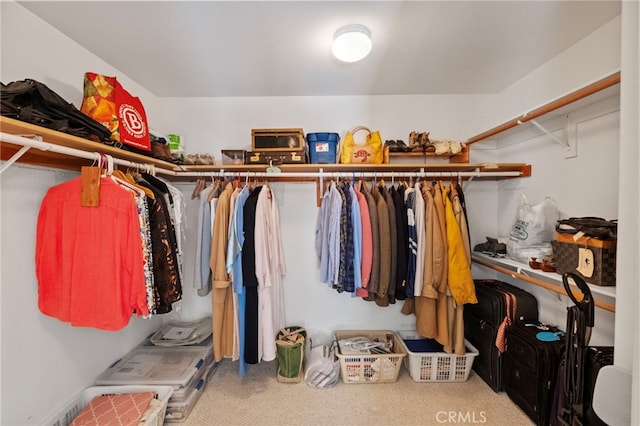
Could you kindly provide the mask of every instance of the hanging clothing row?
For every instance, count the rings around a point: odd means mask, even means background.
[[[369,189],[364,182],[331,182],[323,196],[316,224],[315,248],[320,267],[320,280],[340,292],[344,292],[384,307],[403,299],[402,313],[416,315],[417,330],[422,336],[436,339],[448,353],[454,352],[462,356],[465,352],[462,307],[465,303],[477,303],[471,271],[471,258],[468,227],[462,189],[459,184],[444,185],[442,181],[437,182],[417,181],[414,186],[404,182],[389,187],[382,181],[372,183]]]
[[[42,201],[37,222],[36,247],[36,273],[38,281],[38,302],[41,312],[77,326],[83,326],[115,331],[127,325],[133,313],[143,317],[171,312],[173,303],[182,298],[182,251],[184,232],[184,201],[181,192],[166,181],[147,173],[125,173],[111,170],[93,182],[99,202],[86,206],[83,198],[88,190],[83,175],[50,188]]]
[[[200,296],[212,295],[214,354],[216,361],[227,358],[239,361],[239,372],[242,377],[245,373],[247,365],[276,359],[275,339],[277,332],[285,326],[283,279],[286,269],[281,237],[278,205],[273,192],[267,183],[241,186],[239,180],[232,182],[217,180],[208,186],[197,181],[192,198],[200,197],[196,255],[195,285]]]

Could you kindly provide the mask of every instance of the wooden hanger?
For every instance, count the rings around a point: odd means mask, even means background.
[[[222,181],[221,179],[216,179],[212,185],[212,186],[207,198],[207,201],[210,202],[219,195],[218,193],[218,189],[220,188]]]
[[[200,197],[200,193],[203,191],[206,186],[206,182],[204,178],[205,177],[198,177],[195,184],[194,190],[191,196],[192,200]]]
[[[101,155],[96,153],[98,165],[97,167],[92,164],[91,166],[85,166],[81,167],[81,201],[80,205],[84,207],[98,207],[100,204],[100,183],[102,168],[102,159]]]

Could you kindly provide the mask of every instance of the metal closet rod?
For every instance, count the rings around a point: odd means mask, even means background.
[[[330,171],[326,172],[322,171],[318,172],[266,172],[244,171],[221,171],[201,172],[181,172],[177,175],[188,177],[235,177],[240,176],[278,178],[306,177],[311,178],[339,178],[343,179],[364,178],[384,178],[419,177],[517,177],[521,176],[521,171],[515,171],[488,172],[478,171],[442,172],[430,171],[403,171],[381,172],[340,172]]]
[[[80,158],[99,161],[101,157],[106,156],[112,158],[114,164],[136,169],[149,171],[153,174],[160,173],[176,176],[176,172],[155,167],[154,165],[134,162],[114,157],[110,155],[76,149],[62,146],[42,141],[40,136],[36,135],[32,138],[0,132],[0,141],[24,146],[18,152],[3,164],[0,174],[14,163],[25,153],[31,148],[35,148],[44,151],[48,151]]]
[[[241,176],[245,177],[282,178],[342,178],[346,179],[355,178],[384,178],[407,177],[517,177],[521,175],[520,171],[465,171],[451,172],[421,171],[349,172],[324,172],[321,167],[319,172],[282,172],[226,171],[222,169],[218,171],[202,172],[183,172],[163,169],[147,164],[134,162],[109,156],[116,165],[149,171],[153,174],[159,173],[172,176],[193,177],[215,176],[220,177],[234,177]],[[23,146],[19,151],[3,164],[0,174],[14,163],[32,147],[43,151],[49,151],[80,158],[98,161],[104,154],[76,149],[45,142],[38,136],[32,138],[0,132],[0,140],[5,142]]]

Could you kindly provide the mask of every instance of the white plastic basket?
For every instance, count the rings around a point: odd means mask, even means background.
[[[364,337],[372,340],[377,339],[384,341],[388,335],[393,337],[393,353],[385,354],[345,354],[339,349],[336,354],[340,362],[341,374],[344,383],[354,384],[359,383],[389,383],[397,381],[398,376],[402,365],[402,360],[406,355],[406,347],[397,333],[387,330],[343,330],[334,332],[335,340],[338,342],[343,339],[358,337]]]
[[[84,407],[90,403],[93,398],[100,396],[119,394],[145,392],[157,392],[157,398],[160,403],[154,410],[145,422],[144,426],[163,426],[167,405],[173,391],[173,386],[155,386],[133,385],[122,385],[120,386],[97,386],[88,388],[79,393],[76,397],[69,401],[45,421],[43,425],[50,426],[68,426]]]
[[[479,351],[465,339],[466,355],[458,355],[439,352],[412,352],[408,348],[403,339],[421,339],[422,337],[416,332],[398,331],[407,354],[404,360],[404,364],[414,381],[419,382],[462,382],[468,379],[475,357],[479,355]]]

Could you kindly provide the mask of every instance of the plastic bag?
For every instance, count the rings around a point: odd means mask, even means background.
[[[315,388],[326,388],[331,387],[337,383],[340,376],[340,368],[339,361],[335,360],[335,348],[328,349],[325,345],[321,345],[311,348],[309,348],[306,355],[307,359],[304,378],[306,384]]]
[[[146,152],[151,151],[151,140],[145,111],[140,99],[131,95],[120,83],[117,78],[87,71],[84,77],[84,95],[82,105],[80,110],[85,114],[104,125],[111,133],[111,139],[132,147]]]
[[[559,218],[559,210],[554,200],[550,197],[546,197],[543,202],[532,206],[529,203],[525,195],[521,193],[520,203],[514,224],[512,228],[507,246],[507,252],[508,256],[516,260],[527,263],[532,257],[541,258],[552,254],[552,248],[550,242],[555,239],[555,228],[556,222]]]

